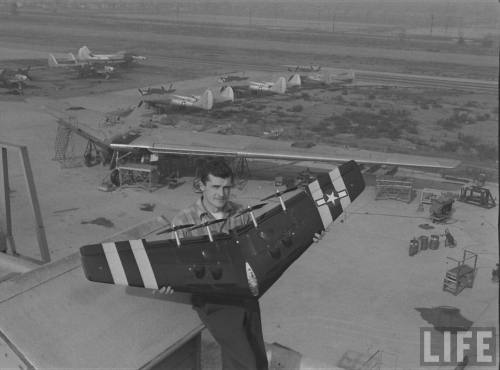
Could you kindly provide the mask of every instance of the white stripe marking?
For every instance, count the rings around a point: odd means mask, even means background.
[[[332,182],[335,189],[339,194],[344,191],[348,194],[345,184],[338,168],[334,168],[330,173],[330,177]],[[350,195],[346,197],[342,197],[340,200],[341,205],[343,210],[345,210],[351,203]]]
[[[151,263],[147,254],[142,240],[130,240],[129,242],[140,272],[141,277],[145,288],[158,289],[158,285],[152,268]]]
[[[333,222],[333,219],[330,210],[328,206],[318,206],[317,200],[324,199],[324,195],[322,190],[317,180],[314,181],[308,185],[308,186],[312,196],[316,203],[317,208],[319,213],[325,229]]]
[[[128,285],[128,283],[125,272],[116,247],[115,243],[111,242],[102,243],[103,250],[111,272],[114,284],[123,285]]]

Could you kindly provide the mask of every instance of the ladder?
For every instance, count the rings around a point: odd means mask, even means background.
[[[457,263],[455,267],[446,272],[443,282],[443,291],[447,291],[456,296],[465,288],[472,288],[477,268],[476,269],[478,255],[468,250],[464,250],[464,252],[462,260],[457,260],[448,256],[447,258]],[[473,267],[472,267],[465,263],[467,260],[473,260]]]

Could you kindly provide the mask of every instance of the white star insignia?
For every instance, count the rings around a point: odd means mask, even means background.
[[[336,199],[340,199],[348,196],[346,189],[339,191],[337,197],[333,191],[329,194],[325,194],[327,199],[323,198],[316,200],[317,206],[321,206],[327,204],[328,202],[332,202],[330,203],[335,204]]]

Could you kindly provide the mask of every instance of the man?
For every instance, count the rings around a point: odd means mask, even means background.
[[[244,369],[268,369],[268,365],[261,324],[260,307],[257,299],[248,299],[210,298],[194,295],[192,299],[193,307],[198,314],[201,320],[221,347],[223,369],[231,370]],[[200,224],[210,221],[221,219],[225,220],[209,226],[212,233],[216,234],[222,232],[226,233],[233,228],[249,222],[248,214],[238,215],[243,207],[229,200],[234,178],[232,170],[223,160],[216,159],[204,162],[200,174],[200,188],[202,195],[195,203],[183,210],[173,219],[172,224],[176,226],[188,224]],[[197,236],[206,234],[206,228],[202,227],[192,230],[182,232],[182,236]],[[162,287],[159,292],[168,293],[174,292],[170,287]]]

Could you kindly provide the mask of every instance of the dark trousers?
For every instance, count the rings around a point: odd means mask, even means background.
[[[193,306],[202,321],[215,339],[221,347],[222,363],[223,370],[267,370],[268,366],[264,341],[262,331],[260,311],[258,300],[246,300],[236,304],[224,305],[222,304],[205,302],[198,306]]]

